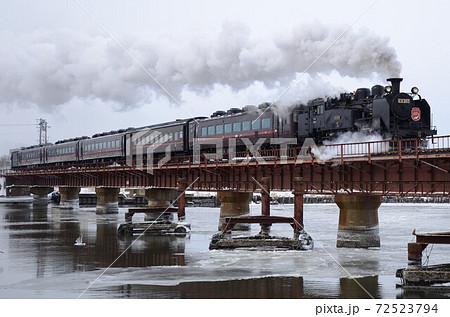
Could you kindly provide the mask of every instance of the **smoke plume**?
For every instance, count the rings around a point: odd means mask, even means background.
[[[311,151],[316,159],[324,161],[336,158],[341,158],[341,156],[346,158],[351,157],[366,156],[370,154],[385,153],[389,152],[390,148],[388,142],[381,142],[384,140],[382,136],[377,133],[368,134],[364,132],[349,132],[351,131],[340,134],[337,138],[332,141],[324,141],[322,146],[313,147]]]
[[[268,88],[279,87],[281,92],[320,55],[345,29],[338,27],[325,25],[317,22],[304,24],[282,33],[271,39],[253,37],[248,27],[239,23],[224,23],[218,34],[203,34],[181,41],[165,37],[143,36],[123,36],[116,38],[125,49],[177,99],[181,101],[183,91],[193,91],[199,94],[208,94],[218,85],[231,87],[232,91],[241,91],[258,81]],[[101,99],[123,109],[140,106],[166,93],[111,39],[103,35],[90,36],[69,31],[49,31],[41,30],[28,34],[0,33],[0,68],[2,72],[0,79],[0,103],[19,105],[35,104],[45,110],[51,110],[54,106],[66,104],[73,99]],[[375,74],[385,77],[399,75],[401,68],[394,49],[389,44],[389,39],[378,35],[368,30],[351,30],[342,35],[308,70],[307,74],[312,77],[334,71],[343,76],[358,78],[367,78]]]

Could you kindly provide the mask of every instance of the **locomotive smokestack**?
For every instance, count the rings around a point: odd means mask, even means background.
[[[396,94],[400,93],[400,82],[404,79],[402,78],[389,78],[386,80],[391,82],[392,89],[392,93]]]

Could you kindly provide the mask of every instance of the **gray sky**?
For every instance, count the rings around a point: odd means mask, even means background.
[[[403,87],[407,92],[413,86],[418,86],[421,94],[431,105],[439,135],[450,134],[447,104],[450,68],[448,1],[280,1],[200,1],[36,0],[0,0],[0,105],[3,109],[0,124],[0,154],[6,154],[10,148],[35,144],[38,132],[34,126],[3,126],[7,124],[34,124],[38,118],[45,118],[51,127],[49,131],[50,141],[130,127],[136,127],[183,117],[209,115],[214,111],[275,100],[342,32],[351,27],[281,99],[282,103],[311,98],[380,83],[388,76],[399,75],[404,78]],[[149,75],[153,76],[174,98],[169,97]],[[136,62],[147,69],[148,75]],[[88,12],[83,11],[77,2]]]

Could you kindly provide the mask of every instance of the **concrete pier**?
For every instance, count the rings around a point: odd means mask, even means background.
[[[28,186],[21,186],[13,185],[11,186],[7,186],[5,189],[6,193],[6,197],[15,197],[26,196],[30,196],[30,187]]]
[[[100,187],[96,187],[95,191],[97,195],[97,199],[96,214],[101,214],[118,213],[118,197],[120,189],[118,188]]]
[[[148,200],[148,204],[147,208],[157,208],[162,209],[169,208],[176,199],[178,195],[177,190],[173,189],[161,188],[149,188],[145,190],[145,196]],[[160,218],[160,213],[145,213],[145,221],[163,220],[172,221],[174,216],[171,214],[164,215]]]
[[[31,195],[32,193],[33,195],[33,204],[36,205],[44,205],[48,204],[49,200],[48,194],[52,193],[54,191],[54,187],[48,187],[34,186],[30,188]]]
[[[218,229],[220,232],[222,229],[222,225],[225,221],[225,217],[233,217],[240,216],[249,215],[249,204],[252,198],[252,192],[244,192],[222,191],[217,191],[217,198],[221,201],[220,212],[220,216],[219,220]],[[239,224],[235,226],[234,230],[241,230],[246,231],[250,229],[250,226],[247,224]]]
[[[382,200],[382,196],[360,195],[353,195],[344,194],[340,195],[335,195],[335,203],[340,207],[338,234],[337,235],[337,247],[358,248],[380,247],[380,242],[378,222],[378,209]]]
[[[60,187],[59,190],[61,196],[60,197],[60,208],[69,209],[75,209],[79,208],[79,199],[80,187]]]

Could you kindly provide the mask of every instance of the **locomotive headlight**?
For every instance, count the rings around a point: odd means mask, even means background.
[[[392,91],[392,86],[385,86],[385,89],[384,89],[386,93],[391,93]]]
[[[411,89],[411,93],[413,94],[417,94],[419,91],[420,90],[416,87],[412,87]]]

